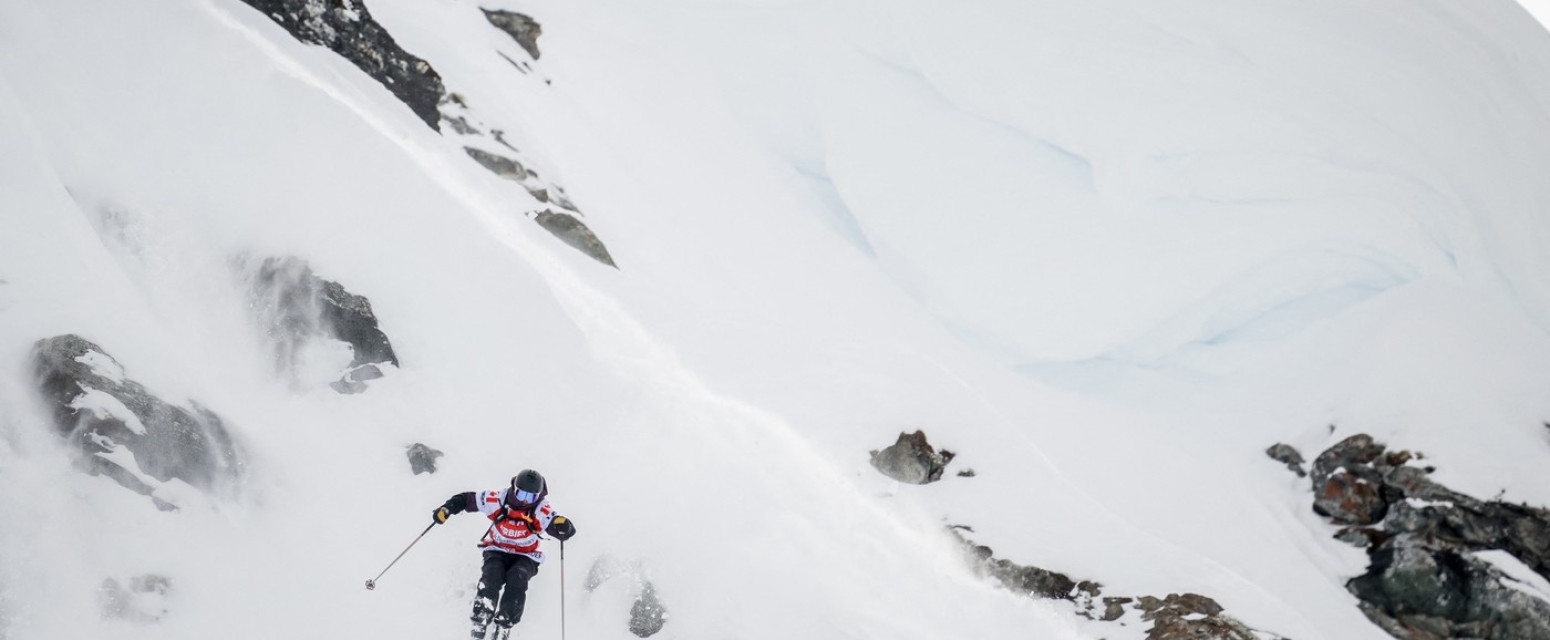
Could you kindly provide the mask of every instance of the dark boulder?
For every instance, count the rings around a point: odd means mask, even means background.
[[[1315,492],[1340,484],[1342,478],[1361,480],[1362,493],[1346,492],[1337,509],[1328,498],[1336,492],[1315,495],[1315,510],[1347,524],[1363,498],[1376,495],[1384,504],[1383,509],[1366,511],[1373,519],[1359,527],[1347,527],[1336,534],[1340,539],[1368,548],[1370,559],[1366,572],[1346,583],[1368,618],[1391,635],[1405,640],[1550,638],[1550,604],[1528,594],[1499,569],[1475,555],[1484,551],[1505,553],[1543,577],[1550,577],[1550,511],[1525,505],[1480,500],[1452,490],[1430,479],[1428,469],[1408,466],[1419,455],[1404,451],[1388,451],[1362,434],[1339,443],[1314,461]]]
[[[1550,638],[1550,603],[1527,593],[1512,578],[1485,561],[1445,546],[1437,546],[1415,535],[1407,534],[1393,537],[1374,551],[1367,573],[1348,582],[1347,589],[1362,601],[1364,614],[1395,637],[1409,639],[1481,638],[1488,640],[1518,640],[1532,638]]]
[[[889,477],[902,482],[913,484],[925,484],[940,480],[947,464],[955,457],[953,453],[945,450],[938,452],[929,444],[923,430],[912,433],[901,433],[895,443],[879,451],[870,452],[872,466]]]
[[[1164,599],[1146,596],[1140,598],[1136,608],[1142,612],[1142,619],[1153,623],[1146,640],[1261,640],[1261,635],[1230,616],[1223,615],[1223,608],[1213,599],[1196,594],[1168,594]]]
[[[1389,501],[1382,491],[1381,473],[1368,464],[1382,456],[1384,447],[1373,442],[1370,436],[1359,434],[1342,441],[1320,455],[1313,463],[1312,480],[1315,494],[1314,511],[1342,524],[1355,525],[1368,525],[1381,520],[1387,512]]]
[[[667,616],[667,611],[659,599],[654,585],[649,581],[643,580],[640,590],[632,604],[630,620],[628,627],[631,633],[640,638],[645,638],[660,632],[666,624]]]
[[[406,452],[413,474],[418,475],[423,473],[432,474],[437,471],[437,460],[444,455],[441,451],[433,449],[422,443],[416,443],[408,447]]]
[[[486,169],[496,175],[519,183],[528,180],[530,174],[519,161],[472,147],[464,147],[465,153]]]
[[[618,268],[603,243],[589,228],[578,219],[570,214],[546,209],[535,214],[535,222],[568,245],[580,251],[601,263],[611,267]]]
[[[80,461],[87,472],[109,476],[128,488],[150,496],[156,490],[152,483],[179,480],[208,491],[237,478],[242,466],[241,457],[221,418],[198,405],[180,406],[163,401],[140,384],[127,378],[122,366],[98,346],[74,334],[39,340],[32,349],[32,362],[38,383],[51,408],[57,432],[71,442],[80,454]]]
[[[669,616],[668,609],[663,603],[654,584],[647,576],[644,568],[638,563],[625,562],[613,556],[602,555],[592,564],[582,586],[589,594],[611,583],[620,585],[629,591],[632,597],[628,628],[630,632],[638,637],[645,638],[660,632],[667,623]]]
[[[1306,477],[1307,473],[1303,468],[1305,461],[1299,451],[1291,446],[1283,443],[1279,443],[1267,448],[1266,453],[1270,458],[1283,463],[1292,471],[1300,477]]]
[[[533,59],[537,60],[541,55],[536,41],[542,35],[542,29],[539,23],[529,16],[511,11],[482,9],[488,21],[494,26],[511,36]]]
[[[364,392],[367,381],[382,377],[381,365],[398,365],[399,361],[388,337],[381,329],[368,298],[347,291],[341,284],[317,277],[305,261],[292,257],[256,259],[241,257],[236,262],[239,270],[247,272],[251,311],[273,350],[276,370],[293,376],[301,366],[306,346],[320,340],[337,340],[350,346],[351,356],[339,381],[330,385],[342,393]]]
[[[440,76],[429,63],[403,50],[382,25],[375,21],[362,0],[241,0],[277,23],[299,41],[323,46],[342,56],[381,84],[433,129],[439,131],[441,116],[439,106],[446,92]]]

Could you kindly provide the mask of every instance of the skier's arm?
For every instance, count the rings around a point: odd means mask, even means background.
[[[455,494],[433,512],[433,519],[438,524],[445,523],[450,516],[463,512],[477,509],[476,494],[471,492]]]
[[[567,517],[555,513],[552,506],[546,501],[537,511],[544,532],[557,539],[564,541],[575,535],[576,529]]]

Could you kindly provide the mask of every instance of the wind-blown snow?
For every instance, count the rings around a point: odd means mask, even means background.
[[[370,12],[575,200],[622,268],[606,269],[558,242],[522,214],[541,206],[520,186],[488,174],[347,61],[298,41],[237,0],[193,2],[4,3],[0,8],[0,352],[0,510],[0,613],[6,638],[417,637],[463,633],[482,523],[466,515],[430,532],[369,593],[360,587],[429,524],[429,511],[454,492],[495,487],[526,466],[549,475],[555,503],[581,530],[567,551],[568,631],[580,637],[627,638],[624,585],[580,591],[586,568],[605,554],[644,568],[672,613],[662,638],[1140,637],[1142,630],[1080,623],[1068,608],[1009,593],[972,574],[944,526],[966,524],[1000,556],[1104,583],[1106,595],[1210,594],[1249,625],[1299,640],[1382,638],[1340,586],[1366,563],[1308,508],[1307,486],[1259,453],[1281,439],[1312,453],[1357,430],[1427,455],[1440,481],[1468,493],[1550,504],[1545,464],[1550,310],[1544,175],[1550,167],[1550,39],[1511,2],[1024,3],[1001,0],[871,2],[370,1]],[[132,381],[216,410],[253,454],[250,480],[237,497],[166,513],[108,480],[75,474],[31,385],[25,355],[36,339],[74,331],[104,347]],[[369,300],[405,366],[358,397],[295,389],[275,378],[230,261],[236,254],[295,256]],[[866,464],[866,453],[917,427],[960,455],[943,483],[895,488]],[[160,623],[98,618],[97,588],[147,573],[173,578]],[[543,60],[525,75],[503,58],[526,55],[482,16],[479,7],[527,11],[544,24]],[[535,638],[559,633],[559,564],[554,553],[535,581],[522,631]],[[416,441],[445,451],[438,474],[412,477],[402,451]]]

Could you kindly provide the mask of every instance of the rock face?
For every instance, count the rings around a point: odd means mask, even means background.
[[[1339,539],[1368,548],[1370,560],[1366,573],[1347,582],[1347,589],[1360,600],[1363,613],[1391,635],[1407,640],[1440,640],[1446,638],[1486,638],[1494,640],[1550,637],[1550,604],[1524,592],[1529,588],[1482,557],[1495,552],[1544,577],[1550,577],[1550,511],[1523,505],[1477,500],[1429,480],[1428,470],[1407,465],[1415,456],[1405,451],[1391,452],[1361,433],[1331,447],[1314,464],[1315,511],[1349,527],[1336,534]]]
[[[1240,622],[1223,614],[1223,608],[1213,599],[1192,593],[1166,595],[1163,599],[1147,596],[1141,597],[1135,607],[1142,612],[1142,619],[1153,623],[1146,640],[1260,640],[1260,635]]]
[[[541,226],[570,246],[579,250],[596,260],[610,267],[617,267],[601,240],[577,218],[567,213],[545,210],[536,214],[535,221]]]
[[[156,622],[162,619],[168,612],[166,601],[172,590],[171,578],[157,575],[141,575],[129,579],[126,586],[113,578],[106,578],[98,590],[98,600],[104,617],[114,618],[143,623]]]
[[[1273,459],[1283,463],[1292,471],[1300,477],[1306,477],[1307,473],[1303,468],[1305,461],[1300,452],[1292,446],[1282,443],[1278,443],[1268,448],[1265,453]]]
[[[403,50],[383,27],[373,19],[362,0],[242,0],[269,17],[302,42],[324,46],[342,56],[383,85],[429,126],[439,132],[441,116],[438,106],[446,93],[441,78],[429,63]]]
[[[237,478],[241,469],[241,455],[218,415],[197,405],[182,407],[165,402],[126,376],[122,366],[98,346],[74,334],[39,340],[32,349],[32,361],[38,384],[52,409],[57,432],[71,442],[81,454],[80,462],[89,473],[106,475],[136,492],[152,495],[159,484],[176,479],[206,491]],[[157,496],[159,506],[170,509],[172,505]]]
[[[319,340],[336,340],[348,345],[350,352],[348,363],[340,362],[335,374],[341,378],[331,386],[341,393],[358,393],[365,390],[367,381],[383,377],[380,366],[400,364],[389,339],[382,330],[367,298],[351,293],[338,283],[321,279],[313,273],[305,261],[294,258],[270,258],[259,260],[244,257],[237,261],[239,270],[248,272],[251,308],[259,325],[273,347],[276,370],[296,376],[299,370],[308,367],[307,356]]]
[[[542,33],[541,25],[532,18],[526,15],[510,11],[482,9],[488,21],[494,26],[510,35],[533,59],[537,60],[541,55],[536,41]]]
[[[1062,573],[996,558],[992,549],[969,541],[959,530],[967,531],[967,527],[956,527],[951,531],[965,547],[973,564],[981,573],[996,580],[1012,591],[1038,598],[1069,601],[1076,607],[1078,615],[1108,622],[1118,621],[1133,612],[1139,612],[1142,620],[1151,624],[1146,640],[1272,640],[1276,636],[1255,630],[1225,614],[1223,607],[1210,598],[1194,593],[1170,594],[1161,599],[1151,596],[1129,597],[1103,597],[1101,584],[1090,580],[1077,581]]]
[[[871,451],[871,464],[882,473],[898,481],[913,484],[925,484],[940,480],[947,464],[955,457],[954,453],[945,450],[938,452],[929,444],[923,431],[918,430],[912,434],[901,433],[896,443],[879,451]]]
[[[412,472],[416,475],[423,474],[434,474],[437,470],[437,460],[444,455],[441,451],[433,449],[422,443],[415,443],[407,448],[406,454],[410,464]]]
[[[1328,449],[1314,461],[1312,474],[1315,497],[1314,511],[1342,524],[1365,525],[1379,521],[1385,516],[1390,498],[1382,494],[1382,475],[1369,464],[1383,454],[1385,448],[1374,443],[1369,436],[1358,434]]]
[[[625,562],[612,556],[604,555],[593,563],[583,584],[584,589],[590,593],[598,590],[608,584],[617,584],[628,590],[632,600],[628,625],[630,632],[638,637],[645,638],[655,634],[663,629],[669,619],[668,610],[662,602],[655,587],[640,564]]]

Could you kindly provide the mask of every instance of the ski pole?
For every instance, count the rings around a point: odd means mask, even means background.
[[[374,590],[376,584],[376,580],[379,579],[421,539],[427,533],[438,523],[433,522],[418,536],[385,568],[374,578],[366,581],[365,586],[366,590]]]
[[[565,542],[562,538],[560,542],[561,597],[562,613],[561,619],[562,625],[562,640],[565,639],[565,574],[564,550]]]

